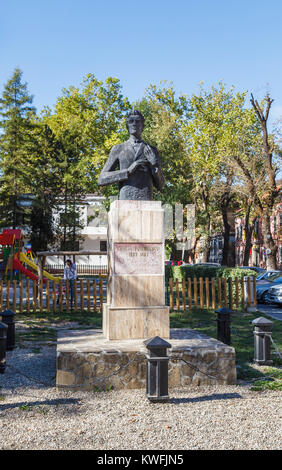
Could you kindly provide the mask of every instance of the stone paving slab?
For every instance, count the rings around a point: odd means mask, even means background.
[[[146,348],[144,345],[144,339],[118,340],[108,340],[104,337],[101,329],[90,329],[86,330],[63,330],[58,332],[58,341],[57,352],[70,352],[74,351],[79,352],[117,352],[121,351],[132,352],[138,351],[142,352],[146,352]],[[230,347],[213,338],[207,336],[192,329],[185,328],[181,329],[170,329],[170,339],[169,341],[172,346],[171,350],[179,349],[206,348],[214,348],[223,351],[229,351]]]

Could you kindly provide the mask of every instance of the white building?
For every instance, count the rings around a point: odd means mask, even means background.
[[[80,222],[83,226],[83,228],[80,232],[80,239],[75,250],[81,252],[81,254],[75,256],[75,260],[76,264],[97,266],[107,266],[107,212],[104,205],[105,197],[93,194],[87,194],[83,199],[79,207],[80,217]],[[60,265],[64,263],[64,260],[62,256],[49,256],[46,260],[46,264],[51,265]],[[93,255],[83,254],[84,251],[93,251],[104,252],[105,254]],[[54,214],[54,220],[55,224],[59,224],[60,210]],[[58,250],[66,251],[61,248],[63,247],[58,247]]]

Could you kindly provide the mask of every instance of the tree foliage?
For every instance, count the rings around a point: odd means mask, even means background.
[[[109,77],[103,82],[91,74],[86,75],[80,86],[63,89],[53,109],[46,108],[38,117],[20,70],[16,69],[4,87],[0,105],[0,224],[15,227],[19,224],[19,216],[28,216],[32,242],[34,249],[45,249],[49,244],[75,245],[79,239],[82,226],[79,209],[85,194],[90,193],[102,194],[107,197],[118,194],[118,186],[98,187],[98,178],[112,147],[128,138],[125,119],[130,108],[139,109],[145,117],[144,140],[157,148],[160,154],[166,183],[162,192],[154,193],[155,197],[170,205],[196,203],[196,241],[201,242],[204,259],[208,260],[211,233],[224,227],[224,250],[228,249],[230,229],[229,212],[240,209],[250,225],[250,238],[256,217],[262,217],[265,243],[275,259],[275,248],[270,229],[270,219],[279,194],[276,179],[281,157],[281,121],[276,124],[276,136],[268,133],[268,120],[273,100],[268,96],[259,104],[251,94],[251,102],[247,102],[247,92],[236,93],[233,87],[228,90],[223,82],[207,90],[201,85],[198,93],[178,96],[172,83],[163,82],[149,85],[140,100],[131,104],[123,94],[120,82],[117,78]],[[27,209],[20,205],[22,195],[28,193],[32,201],[32,207]],[[178,240],[174,231],[168,249],[172,248]],[[57,222],[51,217],[54,212],[58,213]],[[224,251],[224,263],[228,257],[228,253]]]
[[[14,73],[4,86],[4,90],[0,102],[0,126],[2,130],[0,137],[0,184],[1,224],[11,226],[15,228],[18,222],[18,217],[22,211],[19,204],[20,195],[29,191],[29,175],[26,164],[28,156],[27,149],[33,124],[32,120],[35,115],[35,109],[32,105],[33,97],[28,93],[27,84],[22,81],[22,71],[19,69],[15,69]]]

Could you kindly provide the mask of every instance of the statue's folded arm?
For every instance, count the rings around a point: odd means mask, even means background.
[[[106,163],[100,175],[98,180],[98,184],[101,186],[124,181],[128,179],[128,169],[116,170],[114,169],[118,167],[119,161],[119,160],[116,153],[113,148]]]

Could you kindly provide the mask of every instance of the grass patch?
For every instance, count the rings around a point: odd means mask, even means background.
[[[260,368],[260,370],[254,367],[253,363],[254,351],[254,345],[253,326],[251,322],[258,317],[258,312],[253,313],[249,312],[241,312],[235,311],[231,316],[231,346],[236,350],[236,356],[237,376],[239,380],[264,379],[265,375],[270,375],[269,380],[259,384],[255,382],[253,386],[281,390],[281,369],[282,361],[274,353],[272,357],[274,367],[269,370],[269,368]],[[175,311],[170,314],[170,322],[171,328],[191,328],[216,339],[217,337],[217,315],[214,310],[210,309],[209,310],[193,309],[190,311]],[[282,337],[282,322],[271,318],[269,319],[273,321],[272,332],[272,337],[279,351],[281,351],[282,345],[281,339]],[[273,354],[276,350],[272,347]]]
[[[63,323],[73,322],[77,323],[82,326],[86,326],[94,328],[102,328],[102,313],[98,312],[99,311],[93,312],[86,311],[60,312],[53,313],[51,312],[42,312],[38,311],[33,314],[17,314],[17,320],[23,320],[26,324],[31,326],[46,325],[47,327],[51,325],[59,325]]]
[[[265,367],[264,370],[266,377],[262,380],[258,380],[254,382],[251,388],[251,390],[257,391],[270,390],[277,390],[282,391],[282,370],[272,367]]]
[[[32,342],[36,343],[41,342],[39,343],[55,342],[57,338],[57,332],[55,329],[44,326],[31,326],[25,330],[17,331],[16,329],[16,343],[19,347],[23,346],[25,342]],[[38,352],[36,346],[33,352],[37,353],[41,351],[39,350]]]
[[[30,411],[31,409],[31,408],[28,404],[24,404],[18,407],[21,411]]]

